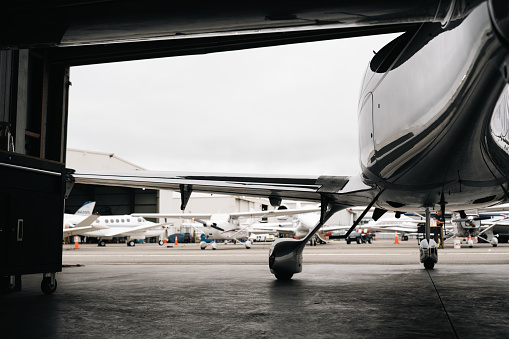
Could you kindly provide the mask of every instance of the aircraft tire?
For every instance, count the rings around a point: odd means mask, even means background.
[[[46,294],[51,294],[55,292],[57,288],[57,283],[56,278],[54,285],[51,285],[51,278],[49,277],[44,277],[42,281],[41,282],[41,291]]]
[[[361,242],[361,239],[360,238],[356,238],[357,245],[358,244],[362,243]]]
[[[433,262],[429,260],[428,260],[423,263],[425,268],[425,269],[430,270],[432,270],[434,267],[434,262]]]
[[[163,246],[164,245],[164,241],[163,240],[159,240],[158,242],[159,246]]]
[[[351,242],[351,240],[350,239],[346,239],[347,244],[349,245]]]
[[[293,276],[293,274],[289,273],[285,273],[281,274],[275,274],[276,279],[280,281],[286,281],[291,280],[291,279]]]
[[[98,246],[103,247],[105,246],[105,241],[104,240],[100,240],[98,243]]]

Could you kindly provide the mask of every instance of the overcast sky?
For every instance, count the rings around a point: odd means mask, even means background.
[[[398,35],[386,35],[209,54],[76,67],[71,68],[68,147],[112,153],[142,167],[152,170],[271,174],[329,175],[352,175],[360,172],[357,155],[357,107],[361,82],[372,54]]]

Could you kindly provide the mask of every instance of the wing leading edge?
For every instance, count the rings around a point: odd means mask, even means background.
[[[344,176],[323,176],[315,177],[293,176],[261,176],[238,174],[223,174],[189,173],[145,171],[114,171],[92,170],[78,170],[73,175],[76,183],[97,185],[130,187],[135,188],[164,189],[185,192],[193,191],[197,192],[251,196],[269,198],[272,205],[278,205],[282,199],[314,201],[320,202],[325,198],[330,203],[343,207],[368,205],[379,190],[363,183],[360,175],[348,177]]]

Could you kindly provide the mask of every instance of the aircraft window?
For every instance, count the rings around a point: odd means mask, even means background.
[[[130,221],[129,217],[127,220],[128,224]]]
[[[109,220],[105,219],[105,223],[108,223],[108,221]],[[96,221],[99,222],[99,220]]]
[[[116,222],[119,223],[119,219],[116,219]]]
[[[124,219],[121,219],[121,222],[124,223],[125,222]]]
[[[114,220],[112,219],[109,221],[112,223],[114,223]]]
[[[140,218],[138,218],[138,222],[142,222],[142,219]]]

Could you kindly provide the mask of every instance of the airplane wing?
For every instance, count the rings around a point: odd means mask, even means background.
[[[365,228],[378,231],[394,231],[412,233],[417,232],[417,227],[412,227],[410,226],[408,227],[396,225],[391,224],[391,225],[372,225],[365,224],[367,225],[360,225],[357,227],[361,228]],[[336,226],[325,226],[320,229],[325,232],[343,230],[347,230],[352,226],[343,226],[340,225]]]
[[[366,228],[379,231],[393,231],[411,233],[415,233],[418,231],[417,227],[408,227],[393,225],[384,226],[380,226],[374,225],[376,226],[366,226]]]
[[[281,223],[256,223],[251,225],[250,233],[273,233],[278,232],[282,233],[293,232],[293,234],[295,230],[295,226],[293,222],[285,222]]]
[[[254,230],[250,232],[256,234],[259,233],[280,233],[284,234],[295,235],[295,228],[293,227],[280,227],[276,229],[268,229],[262,230],[264,229]]]
[[[321,208],[303,208],[301,209],[294,209],[272,210],[263,211],[245,212],[240,212],[230,213],[231,218],[248,217],[259,217],[282,216],[299,214],[316,212],[320,212]]]
[[[95,220],[97,220],[98,219],[100,215],[96,214],[92,214],[77,224],[73,227],[63,229],[63,235],[66,236],[78,235],[84,233],[82,232],[99,230],[108,228],[109,227],[101,224],[93,224]]]
[[[91,224],[98,219],[100,215],[98,214],[94,214],[90,215],[86,218],[77,224],[76,224],[74,228],[75,228],[87,226],[93,225]],[[95,205],[95,202],[94,203]]]
[[[155,218],[179,219],[210,219],[212,215],[213,214],[193,213],[187,213],[189,214],[181,213],[133,213],[135,214],[130,214],[134,217]]]
[[[274,206],[283,199],[313,201],[320,202],[323,198],[327,198],[329,202],[344,208],[354,206],[367,206],[380,191],[363,183],[361,175],[351,176],[323,176],[315,177],[293,176],[257,176],[230,174],[183,173],[169,172],[139,171],[128,171],[78,170],[73,175],[76,183],[99,185],[157,189],[164,189],[180,191],[182,196],[182,205],[184,209],[191,191],[201,192],[262,197],[268,198]]]
[[[326,232],[332,231],[347,230],[351,228],[351,225],[348,226],[344,225],[326,225],[328,226],[324,226],[319,230]],[[360,225],[359,227],[361,227]]]
[[[79,227],[75,227],[63,229],[63,236],[82,235],[84,235],[89,232],[94,231],[109,229],[109,227],[105,225],[99,224],[96,224],[92,225]]]

